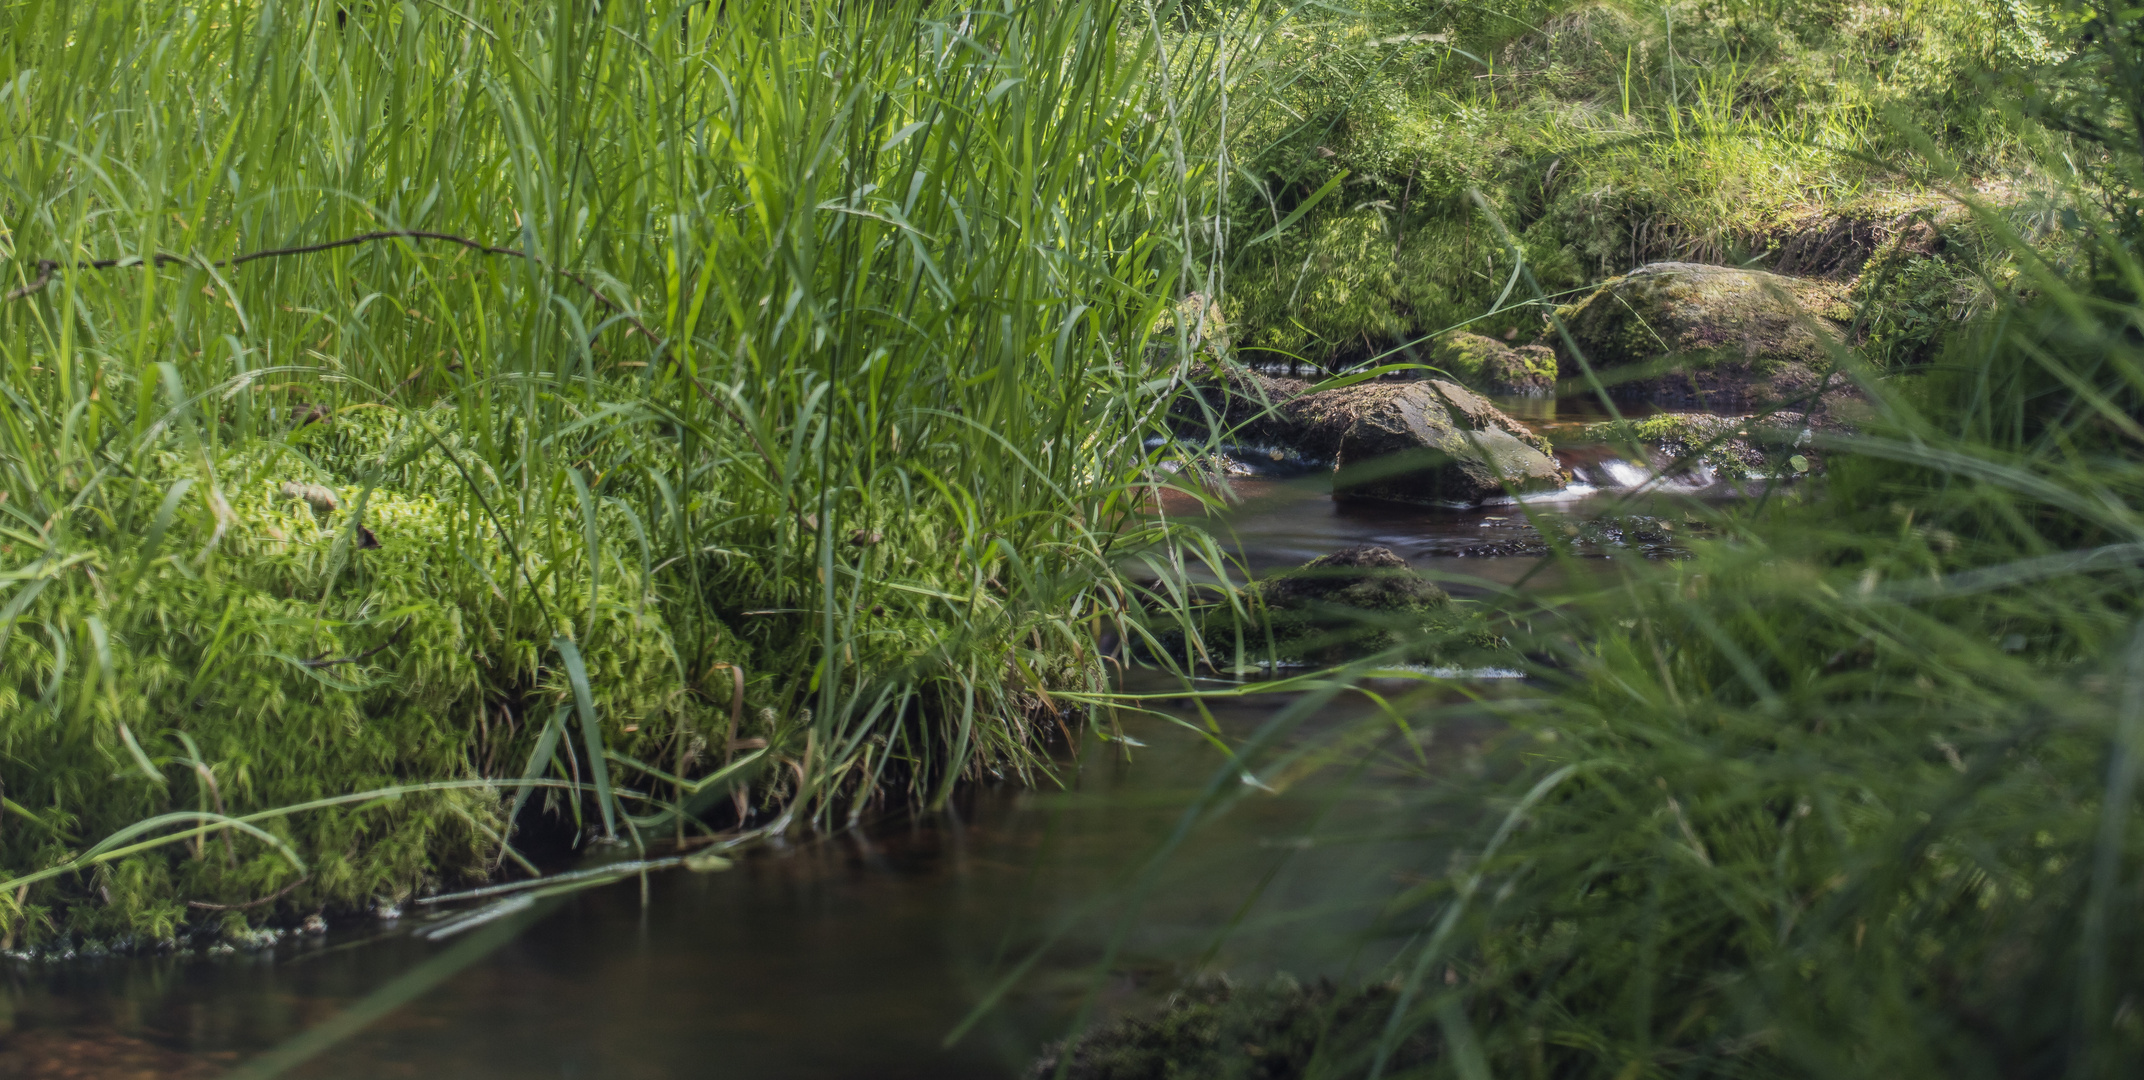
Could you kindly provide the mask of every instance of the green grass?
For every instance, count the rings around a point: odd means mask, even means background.
[[[1999,202],[2020,213],[2046,177],[2043,138],[2015,115],[2013,83],[2061,53],[2069,25],[2045,5],[1849,0],[1700,3],[1552,0],[1483,5],[1407,0],[1344,13],[1307,12],[1279,36],[1245,87],[1273,103],[1248,115],[1236,155],[1244,171],[1235,220],[1254,231],[1344,176],[1288,236],[1253,246],[1237,241],[1229,313],[1242,345],[1337,365],[1384,353],[1456,326],[1527,342],[1546,331],[1541,305],[1508,289],[1520,267],[1467,193],[1478,189],[1516,236],[1524,268],[1559,295],[1660,259],[1740,264],[1849,279],[1894,255],[1901,267],[1865,280],[1887,360],[1926,361],[1930,323],[1982,296],[1977,279],[2012,272],[2004,248],[1950,205],[1905,132],[1918,127]],[[1941,254],[1897,248],[1919,214],[1949,243]]]
[[[375,788],[405,795],[260,823],[273,842],[225,827],[0,894],[0,938],[21,945],[61,931],[153,939],[205,920],[240,921],[399,897],[501,868],[523,797],[588,835],[641,843],[752,807],[759,829],[839,824],[880,805],[940,801],[959,778],[1033,773],[1040,746],[1068,717],[1059,692],[1099,686],[1095,630],[1144,610],[1121,562],[1175,526],[1145,522],[1146,436],[1188,349],[1175,301],[1205,283],[1218,84],[1191,79],[1231,48],[1223,34],[1161,40],[1145,9],[1101,3],[971,8],[915,1],[831,8],[782,0],[706,5],[139,3],[11,6],[0,12],[0,253],[13,297],[0,304],[0,774],[0,879],[69,864],[118,827],[175,811],[237,816]],[[405,236],[242,261],[241,255],[414,230],[470,241]],[[498,785],[426,792],[411,785],[467,778]],[[333,498],[291,499],[284,485],[319,485]]]
[[[1504,597],[1505,628],[1533,683],[1501,696],[1427,678],[1411,696],[1380,683],[1381,713],[1361,725],[1309,724],[1332,684],[1285,708],[1227,764],[1185,825],[1239,797],[1234,776],[1286,776],[1323,757],[1337,767],[1416,771],[1421,799],[1392,813],[1390,835],[1423,839],[1417,879],[1397,885],[1336,884],[1324,903],[1373,905],[1397,959],[1330,1015],[1382,1001],[1379,1034],[1336,1033],[1295,1076],[2050,1077],[2131,1075],[2144,1057],[2144,941],[2133,916],[2144,889],[2144,809],[2138,802],[2139,753],[2144,751],[2144,452],[2144,264],[2136,255],[2144,145],[2138,134],[2139,13],[2077,6],[2055,14],[2095,24],[2074,55],[2031,73],[2044,91],[2012,101],[2073,155],[2061,166],[2062,243],[2011,229],[2006,207],[1954,185],[2019,274],[1916,369],[1898,370],[1845,350],[1834,359],[1869,399],[1859,430],[1818,435],[1825,473],[1736,504],[1674,507],[1698,528],[1683,560],[1607,564],[1559,556],[1561,581]],[[1463,760],[1436,762],[1438,728],[1502,722],[1505,734]],[[1178,1063],[1185,1074],[1234,1075],[1225,1053]],[[1397,649],[1353,663],[1345,674],[1374,673]],[[1413,1066],[1424,1039],[1440,1046],[1431,1066]],[[1280,1030],[1317,1026],[1291,1013]]]

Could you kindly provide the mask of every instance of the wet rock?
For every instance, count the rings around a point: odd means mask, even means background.
[[[1313,560],[1303,566],[1268,579],[1259,589],[1270,607],[1296,609],[1319,605],[1338,605],[1361,610],[1400,611],[1415,608],[1440,611],[1450,606],[1450,596],[1440,587],[1418,574],[1405,559],[1386,547],[1360,544]]]
[[[1404,558],[1385,547],[1363,545],[1344,549],[1251,585],[1241,599],[1245,616],[1240,619],[1232,608],[1216,607],[1200,628],[1210,650],[1228,651],[1239,638],[1252,659],[1270,656],[1283,661],[1330,664],[1398,649],[1415,661],[1448,661],[1456,654],[1496,648],[1494,636],[1481,633],[1468,612],[1461,610],[1443,589],[1414,570]]]
[[[1569,480],[1541,438],[1470,390],[1442,379],[1402,382],[1374,381],[1312,394],[1302,380],[1271,378],[1231,363],[1213,380],[1195,389],[1201,397],[1178,405],[1178,425],[1204,435],[1215,421],[1232,440],[1285,448],[1304,457],[1330,462],[1343,474],[1336,478],[1337,495],[1421,504],[1473,504],[1510,492],[1525,493],[1560,489]]]
[[[1484,393],[1511,396],[1537,396],[1552,394],[1558,373],[1558,363],[1553,350],[1541,345],[1512,346],[1487,336],[1460,331],[1440,335],[1430,346],[1429,360],[1465,386]]]
[[[1665,413],[1634,420],[1598,422],[1580,430],[1580,441],[1622,447],[1635,443],[1649,454],[1646,464],[1663,478],[1696,477],[1706,479],[1735,480],[1810,472],[1819,460],[1816,451],[1807,445],[1814,428],[1835,428],[1839,425],[1827,420],[1812,421],[1799,412],[1782,412],[1761,416],[1733,416]]]
[[[1715,407],[1757,405],[1805,399],[1817,389],[1851,314],[1839,285],[1758,271],[1690,263],[1653,263],[1605,283],[1593,295],[1558,312],[1582,356],[1618,396],[1661,403],[1692,403]],[[1563,348],[1560,373],[1566,379],[1583,377],[1579,356]]]
[[[1422,382],[1374,387],[1388,392],[1362,395],[1348,404],[1354,414],[1344,432],[1336,456],[1336,494],[1402,503],[1475,505],[1493,497],[1560,490],[1569,480],[1542,438],[1471,391],[1442,379]]]

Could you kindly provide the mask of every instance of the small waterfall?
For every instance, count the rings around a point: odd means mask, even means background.
[[[1601,488],[1619,490],[1640,490],[1683,493],[1695,493],[1715,486],[1719,479],[1710,465],[1688,465],[1664,476],[1660,466],[1649,462],[1642,464],[1611,456],[1587,468],[1578,469],[1573,472]]]

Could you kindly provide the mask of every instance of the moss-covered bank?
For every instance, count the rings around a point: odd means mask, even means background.
[[[1862,0],[1644,5],[1568,0],[1472,7],[1401,1],[1347,16],[1311,15],[1282,35],[1258,80],[1281,105],[1254,114],[1240,152],[1259,185],[1239,193],[1245,240],[1330,187],[1291,232],[1244,248],[1227,296],[1239,346],[1341,364],[1422,342],[1453,326],[1530,343],[1544,332],[1543,303],[1569,302],[1600,281],[1658,261],[1751,267],[1850,287],[1874,361],[1924,361],[1944,325],[1989,297],[1984,276],[2006,281],[2014,262],[1944,189],[1955,181],[1923,159],[1915,141],[1924,137],[2027,235],[2047,234],[2046,196],[2062,182],[2037,166],[2029,132],[2006,106],[2072,38],[2057,5]],[[1509,245],[1473,196],[1478,193],[1510,234]]]
[[[529,836],[642,845],[692,832],[837,827],[886,806],[935,804],[966,778],[1030,775],[1101,677],[1097,632],[1150,609],[1119,565],[1165,529],[1140,517],[1153,396],[1184,364],[1176,304],[1213,191],[1171,152],[1202,131],[1199,93],[1158,103],[1151,41],[1085,4],[1033,9],[991,22],[992,49],[921,61],[941,10],[919,2],[841,11],[783,0],[730,3],[714,20],[638,7],[308,8],[138,0],[119,9],[47,4],[0,11],[0,85],[12,86],[0,171],[0,615],[0,941],[17,948],[70,933],[153,943],[181,927],[301,920],[496,872],[522,874]],[[946,118],[989,114],[991,136]]]

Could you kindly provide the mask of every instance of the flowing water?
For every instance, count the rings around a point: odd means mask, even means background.
[[[1105,1014],[1144,1003],[1173,983],[1233,917],[1244,920],[1213,960],[1236,977],[1344,975],[1344,958],[1377,959],[1355,941],[1377,889],[1331,890],[1332,882],[1386,883],[1420,868],[1421,852],[1401,845],[1317,842],[1360,831],[1394,795],[1398,778],[1365,777],[1345,787],[1313,782],[1243,798],[1195,831],[1147,880],[1138,873],[1220,763],[1201,737],[1161,719],[1124,721],[1137,747],[1086,738],[1064,789],[1022,790],[1009,785],[971,791],[948,810],[747,853],[725,873],[656,872],[574,895],[495,952],[288,1076],[312,1077],[1004,1077],[1016,1074],[1093,993]],[[8,1077],[210,1077],[323,1021],[448,947],[421,940],[422,915],[412,906],[397,926],[361,919],[267,953],[86,959],[0,968],[0,1074]],[[1061,928],[1063,935],[1004,1004],[951,1048],[943,1039],[1007,970]],[[1222,731],[1244,736],[1283,704],[1275,698],[1215,710]],[[1106,979],[1096,979],[1096,960],[1118,932],[1127,934]],[[1323,722],[1345,719],[1360,703],[1343,701]]]
[[[1380,772],[1295,783],[1268,794],[1220,773],[1219,786],[1238,795],[1157,860],[1157,852],[1222,764],[1203,734],[1161,716],[1125,719],[1126,742],[1105,743],[1092,731],[1067,752],[1061,786],[971,789],[946,810],[750,851],[724,872],[663,871],[580,892],[539,911],[522,932],[287,1075],[316,1078],[435,1077],[1003,1077],[1015,1075],[1090,1002],[1103,1016],[1148,1004],[1199,965],[1251,980],[1282,971],[1304,979],[1368,970],[1381,957],[1369,907],[1396,882],[1442,870],[1442,853],[1362,837],[1420,778]],[[455,946],[424,940],[425,912],[413,906],[396,924],[351,916],[325,933],[254,953],[0,961],[0,1078],[218,1077],[418,971]],[[1334,503],[1318,475],[1241,477],[1225,525],[1254,569],[1290,566],[1354,543],[1388,545],[1462,594],[1538,580],[1540,543],[1523,506],[1447,510]],[[1584,483],[1548,505],[1574,519],[1650,479],[1642,468],[1583,452],[1566,458]],[[1240,740],[1270,721],[1286,699],[1272,695],[1230,701],[1212,712],[1219,735]],[[1030,954],[1042,957],[974,1027],[948,1046],[946,1036]],[[1432,769],[1462,765],[1477,730],[1458,728],[1434,738]],[[1366,709],[1361,698],[1341,698],[1296,735],[1305,739]],[[1615,535],[1597,543],[1601,556],[1657,556],[1661,545]],[[1545,429],[1585,419],[1536,402],[1527,420]]]

